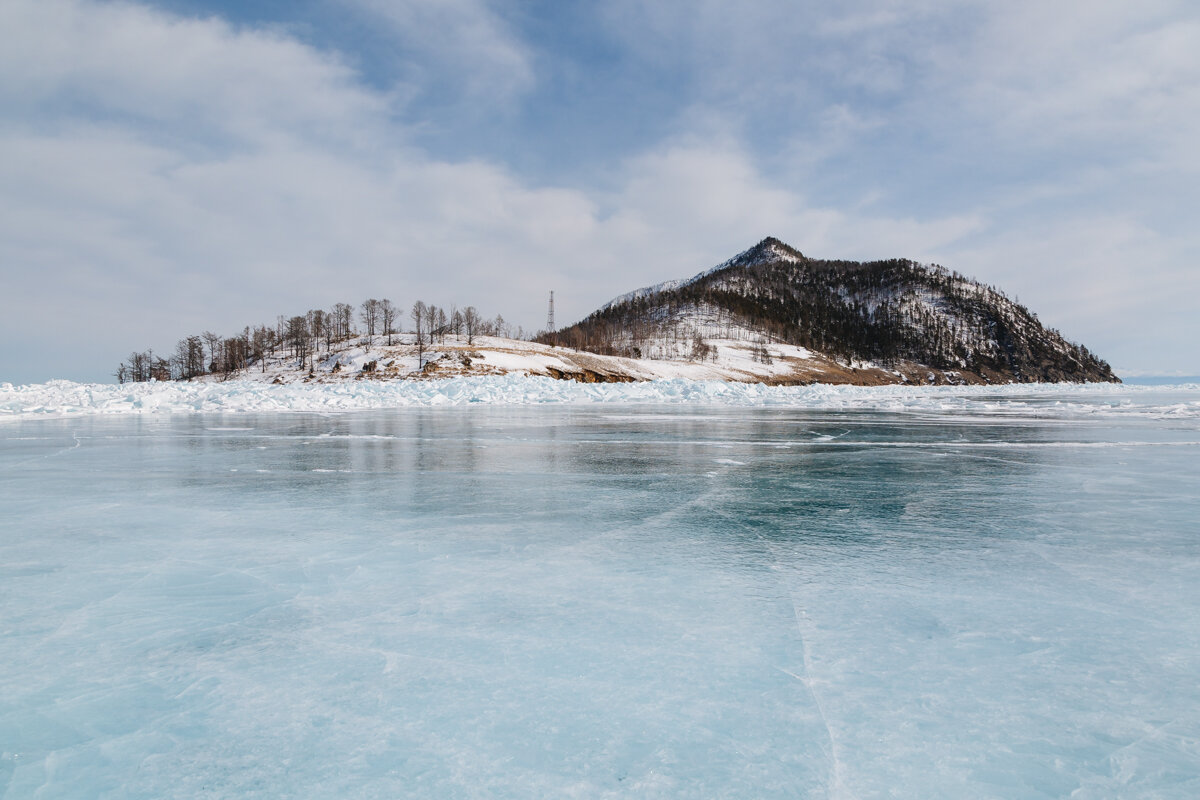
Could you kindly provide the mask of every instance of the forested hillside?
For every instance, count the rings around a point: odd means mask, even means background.
[[[767,238],[751,249],[695,278],[643,289],[618,298],[580,322],[556,333],[560,343],[598,353],[636,356],[690,355],[703,358],[705,338],[761,337],[763,341],[797,345],[845,362],[862,361],[887,366],[906,364],[971,373],[990,381],[1118,381],[1106,362],[1039,322],[1036,315],[999,291],[937,265],[924,265],[905,259],[865,262],[810,259],[777,239]]]

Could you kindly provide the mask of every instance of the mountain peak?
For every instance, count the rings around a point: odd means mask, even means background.
[[[651,286],[644,287],[617,297],[605,304],[602,309],[610,308],[631,300],[648,297],[695,283],[712,274],[731,267],[744,267],[762,264],[783,262],[798,263],[806,260],[802,253],[776,238],[768,236],[752,247],[717,265],[697,274],[689,279],[671,280]]]
[[[806,259],[802,253],[784,242],[774,237],[768,236],[752,247],[740,253],[709,272],[713,272],[731,266],[747,266],[764,263],[771,263],[781,261],[792,263],[797,263]]]
[[[757,251],[767,254],[772,254],[790,260],[796,260],[805,258],[802,253],[776,237],[768,236],[763,239],[750,250]]]

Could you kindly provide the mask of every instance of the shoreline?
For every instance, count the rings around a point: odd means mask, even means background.
[[[555,404],[664,405],[788,408],[823,410],[876,410],[950,414],[989,410],[1020,411],[1055,416],[1061,409],[1086,408],[1089,413],[1174,415],[1183,418],[1200,417],[1200,385],[1159,386],[1093,383],[974,385],[773,385],[678,378],[616,383],[581,383],[540,376],[462,376],[420,380],[355,380],[274,384],[260,381],[151,382],[132,384],[84,384],[64,380],[18,386],[0,383],[0,421],[100,415],[143,415],[298,412],[325,413],[481,404],[518,406]]]

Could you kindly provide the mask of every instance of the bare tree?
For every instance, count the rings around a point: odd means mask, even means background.
[[[171,381],[171,371],[170,362],[162,357],[154,358],[151,350],[146,351],[151,358],[150,375],[151,379],[160,382]]]
[[[423,369],[423,358],[426,341],[425,340],[425,324],[428,312],[428,307],[423,302],[418,300],[413,305],[411,311],[411,317],[414,323],[415,341],[418,357],[418,370]]]
[[[304,316],[294,316],[289,319],[287,324],[286,339],[292,350],[293,357],[297,358],[301,365],[308,358],[309,340],[309,335],[307,321]]]
[[[149,363],[150,359],[148,354],[139,352],[132,352],[127,359],[127,379],[133,382],[144,382],[149,380]]]
[[[207,371],[212,372],[216,372],[218,361],[218,350],[222,340],[221,336],[211,331],[206,331],[201,335],[209,347],[209,358]]]
[[[324,323],[324,333],[326,352],[330,352],[335,341],[339,341],[339,322],[336,314],[334,310],[329,310],[324,313],[325,318]]]
[[[393,331],[393,325],[395,321],[398,309],[390,300],[386,298],[378,302],[378,308],[383,327],[383,332],[387,337],[387,345],[391,346],[392,342],[391,338]]]
[[[468,340],[468,345],[473,345],[473,339],[479,332],[481,320],[477,311],[473,306],[469,306],[462,311],[463,324]]]
[[[443,309],[438,308],[436,312],[436,317],[434,329],[437,331],[440,342],[444,343],[446,334],[449,328],[447,316]]]
[[[425,330],[431,344],[433,343],[434,339],[438,308],[434,305],[428,304],[425,310]]]
[[[434,343],[435,339],[438,308],[430,303],[425,310],[425,323],[424,327],[430,346]]]
[[[201,336],[191,336],[178,342],[175,356],[175,360],[179,379],[186,380],[205,374],[204,354]]]
[[[379,314],[379,301],[373,298],[364,301],[361,305],[361,318],[367,329],[367,333],[370,340],[373,344],[373,339]]]
[[[248,367],[252,346],[250,328],[245,328],[242,334],[225,339],[222,346],[223,361],[220,366],[224,379],[227,379],[235,373]]]
[[[263,326],[254,328],[251,336],[251,350],[250,357],[260,362],[261,369],[265,374],[268,349],[273,349],[273,331],[268,327]]]
[[[309,333],[313,340],[313,348],[314,354],[321,340],[324,336],[327,322],[324,311],[319,309],[307,311],[306,320],[308,325]]]
[[[335,320],[336,333],[336,337],[339,341],[347,339],[353,334],[353,307],[345,303],[336,303],[332,310],[332,314]]]

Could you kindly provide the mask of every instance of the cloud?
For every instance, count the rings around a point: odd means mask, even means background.
[[[396,45],[396,58],[409,71],[418,73],[417,80],[437,85],[448,79],[468,102],[494,108],[499,104],[508,103],[531,88],[535,78],[531,53],[486,0],[342,0],[348,7],[383,23]]]
[[[229,332],[285,314],[371,297],[477,305],[530,328],[542,323],[547,290],[555,289],[560,320],[565,322],[638,285],[693,274],[772,234],[817,257],[935,259],[1016,292],[1071,335],[1091,343],[1084,314],[1064,315],[1077,301],[1065,287],[1079,282],[1091,258],[1099,280],[1086,301],[1114,315],[1146,311],[1171,278],[1195,286],[1176,266],[1183,256],[1167,232],[1112,209],[1078,213],[1063,232],[1049,216],[1025,240],[1015,226],[1043,201],[1015,192],[1004,202],[931,205],[898,197],[890,180],[851,180],[853,203],[828,193],[833,140],[799,173],[773,169],[741,126],[716,121],[649,143],[610,162],[602,184],[534,182],[487,156],[453,159],[415,147],[388,91],[373,88],[338,55],[269,31],[236,28],[216,19],[184,19],[132,4],[61,0],[11,0],[0,7],[0,263],[7,292],[0,299],[0,380],[41,380],[59,376],[100,378],[133,348],[170,349],[178,338],[207,329]],[[497,16],[485,17],[482,32],[460,34],[500,42],[464,73],[491,60],[516,65],[500,82],[518,92],[533,62]],[[849,138],[875,135],[895,118],[844,99],[820,109],[821,124]],[[1124,265],[1142,251],[1151,291],[1135,294]],[[863,13],[845,32],[887,31],[893,17]],[[1036,298],[1027,289],[1047,262],[1065,265]],[[1105,187],[1113,175],[1104,170],[1087,185]],[[412,21],[436,12],[415,3]],[[459,3],[444,13],[467,13],[478,6]],[[1100,225],[1110,238],[1088,236],[1091,225]]]
[[[679,142],[631,159],[626,166],[626,183],[614,205],[620,209],[612,222],[628,231],[643,225],[654,232],[652,238],[664,239],[691,264],[702,266],[719,261],[767,235],[776,235],[815,257],[877,258],[909,253],[916,258],[982,229],[987,222],[975,214],[957,214],[935,219],[873,215],[823,206],[806,198],[803,193],[779,186],[760,170],[747,152],[732,142]],[[664,254],[659,257],[676,269],[688,269]],[[650,240],[639,245],[652,250]]]
[[[74,0],[13,0],[0,6],[0,23],[4,46],[0,51],[0,94],[6,105],[5,116],[51,127],[66,118],[86,118],[139,129],[144,136],[185,137],[192,144],[218,146],[232,139],[266,145],[291,131],[302,131],[305,137],[333,136],[342,147],[379,128],[376,123],[387,106],[386,96],[359,88],[357,75],[336,57],[312,49],[292,39],[262,31],[238,31],[219,19],[184,19],[123,2],[99,4]]]
[[[916,87],[912,110],[939,124],[973,125],[973,134],[994,139],[994,148],[1057,155],[1065,168],[1089,159],[1094,163],[1141,158],[1195,171],[1200,165],[1190,144],[1200,133],[1200,52],[1193,46],[1200,32],[1200,14],[1194,6],[1152,1],[1145,3],[1053,3],[1020,2],[983,6],[961,38],[927,43],[925,81]]]
[[[761,0],[738,4],[665,0],[652,4],[621,0],[607,6],[607,29],[652,70],[668,64],[689,75],[687,107],[701,106],[740,120],[751,143],[759,128],[792,140],[817,138],[846,119],[887,120],[887,125],[837,131],[846,149],[887,137],[921,135],[929,145],[917,156],[926,164],[967,153],[1003,151],[1009,159],[1070,151],[1072,156],[1124,157],[1137,148],[1149,156],[1200,167],[1189,144],[1200,135],[1200,49],[1193,46],[1200,31],[1200,11],[1192,4],[1163,0],[1135,4],[1084,0],[1050,3],[1022,0],[1000,4],[968,1],[904,3],[876,0],[838,4]]]

